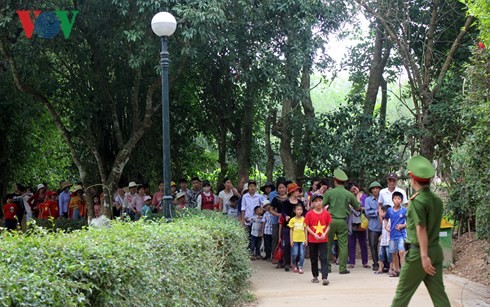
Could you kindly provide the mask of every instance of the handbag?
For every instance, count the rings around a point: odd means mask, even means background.
[[[274,253],[274,260],[278,261],[282,261],[284,253],[281,247],[281,241],[280,239]]]
[[[358,228],[358,231],[366,231],[368,228],[368,221],[367,217],[363,214],[360,215],[361,222]]]

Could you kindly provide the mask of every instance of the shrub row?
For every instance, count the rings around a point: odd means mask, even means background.
[[[228,306],[238,304],[248,297],[247,288],[250,272],[250,268],[247,256],[247,238],[241,226],[234,221],[216,214],[202,214],[183,217],[172,223],[143,221],[132,223],[113,221],[110,228],[90,228],[69,233],[52,231],[42,228],[37,228],[26,235],[14,235],[3,233],[0,239],[0,255],[2,259],[0,266],[0,304],[6,306],[54,305],[59,306],[105,305],[124,306]]]

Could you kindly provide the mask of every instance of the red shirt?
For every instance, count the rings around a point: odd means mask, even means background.
[[[59,217],[59,210],[58,203],[54,201],[50,200],[45,202],[39,206],[39,213],[38,218],[41,219],[48,219],[51,217],[55,218]]]
[[[320,236],[326,232],[328,226],[331,222],[332,219],[330,214],[326,210],[322,210],[321,214],[316,213],[313,209],[307,213],[305,219],[305,224],[314,232]],[[315,243],[323,243],[328,242],[328,235],[322,240],[317,240],[313,235],[308,232],[308,242]]]
[[[17,209],[17,205],[14,203],[8,203],[3,206],[4,216],[4,220],[15,220],[16,218]]]

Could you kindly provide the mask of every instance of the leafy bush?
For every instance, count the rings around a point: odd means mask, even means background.
[[[110,228],[89,228],[85,231],[75,231],[70,233],[54,232],[38,227],[28,235],[12,235],[4,233],[0,245],[0,254],[3,260],[0,266],[0,304],[6,306],[53,305],[62,306],[84,305],[147,306],[186,306],[190,305],[209,306],[238,304],[247,297],[247,284],[251,273],[247,258],[247,239],[242,227],[237,223],[217,214],[185,216],[173,223],[157,222],[144,222],[128,223],[113,221]]]

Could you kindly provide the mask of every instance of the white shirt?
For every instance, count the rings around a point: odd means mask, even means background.
[[[251,219],[254,215],[254,208],[257,206],[262,206],[262,204],[265,199],[263,195],[256,193],[252,196],[248,193],[247,193],[243,195],[241,203],[241,209],[242,213],[244,210],[244,218],[246,218]],[[251,222],[247,222],[245,219],[244,224],[247,225],[251,225]]]
[[[223,202],[223,206],[222,211],[223,213],[227,213],[228,211],[229,201],[230,199],[234,194],[233,190],[229,190],[231,191],[228,193],[224,190],[223,190],[219,192],[218,196]]]
[[[382,203],[382,206],[387,205],[391,207],[394,205],[392,200],[392,196],[395,191],[399,192],[403,194],[402,204],[404,204],[408,203],[408,198],[407,200],[406,192],[402,189],[398,187],[395,187],[394,191],[390,192],[387,188],[382,189],[379,194],[378,203]]]

